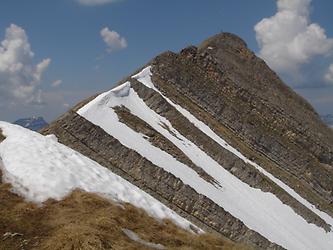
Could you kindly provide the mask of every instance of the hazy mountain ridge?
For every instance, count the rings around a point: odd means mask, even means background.
[[[37,131],[48,126],[48,124],[44,119],[43,117],[38,117],[34,116],[29,118],[24,118],[16,120],[14,123],[15,124],[19,125],[25,128],[27,128],[34,131]]]

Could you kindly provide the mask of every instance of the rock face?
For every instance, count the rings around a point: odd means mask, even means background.
[[[331,202],[333,198],[333,132],[321,121],[319,116],[309,104],[285,85],[271,69],[248,49],[244,41],[234,35],[227,33],[221,33],[205,41],[197,47],[192,46],[182,50],[179,54],[166,52],[158,56],[148,63],[154,87],[142,84],[138,78],[131,76],[118,84],[130,84],[131,90],[123,88],[108,94],[99,100],[101,105],[107,104],[117,117],[116,121],[144,137],[146,141],[170,155],[178,161],[194,171],[204,180],[217,188],[223,189],[223,183],[217,182],[215,174],[210,174],[174,142],[161,131],[167,131],[176,138],[181,134],[226,170],[250,187],[274,194],[280,200],[308,222],[316,225],[326,231],[330,231],[330,224],[290,193],[274,179],[250,162],[253,161],[294,190],[301,196],[321,210],[332,216],[333,210]],[[96,97],[96,95],[82,102],[43,130],[44,134],[55,134],[60,142],[84,154],[128,180],[164,203],[205,230],[219,233],[233,240],[250,244],[256,248],[277,249],[281,247],[250,228],[242,221],[212,199],[197,191],[170,172],[162,168],[130,145],[126,145],[116,134],[108,133],[105,127],[92,121],[79,110]],[[134,91],[138,97],[151,111],[167,120],[170,124],[160,121],[161,130],[155,127],[148,117],[136,115],[131,108],[131,103],[110,104],[110,95],[115,94],[120,101],[130,91]],[[213,133],[225,139],[226,143],[236,149],[249,160],[244,160],[227,147],[214,140],[181,112],[178,106],[182,107],[209,127]]]
[[[281,81],[275,73],[260,59],[247,49],[246,44],[238,38],[230,34],[220,34],[205,41],[196,49],[192,48],[183,50],[180,55],[167,53],[157,57],[154,72],[158,83],[161,79],[176,88],[179,93],[194,100],[199,106],[208,112],[221,123],[231,129],[240,138],[256,150],[263,153],[296,176],[303,178],[309,183],[322,195],[329,199],[333,199],[333,180],[332,171],[328,171],[323,167],[317,167],[323,164],[333,165],[333,134],[320,120],[319,116],[307,102],[295,93]]]

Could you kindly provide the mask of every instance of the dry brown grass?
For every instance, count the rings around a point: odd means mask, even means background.
[[[0,127],[0,142],[2,142],[6,137],[2,134],[2,130]]]
[[[169,221],[159,222],[147,215],[144,211],[129,204],[117,204],[93,194],[77,190],[61,201],[49,200],[41,207],[25,201],[20,197],[10,192],[10,184],[0,184],[0,250],[19,249],[32,249],[55,250],[66,249],[70,250],[77,249],[146,249],[148,248],[131,240],[123,233],[122,229],[130,229],[140,236],[143,240],[163,245],[168,249],[246,249],[245,247],[237,245],[227,239],[211,234],[196,235],[179,228]],[[4,233],[20,233],[19,235],[5,237]]]

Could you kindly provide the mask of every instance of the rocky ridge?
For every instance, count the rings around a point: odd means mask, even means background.
[[[287,184],[318,208],[332,215],[333,209],[331,204],[333,188],[333,133],[320,120],[319,116],[307,102],[287,87],[265,63],[251,52],[240,38],[228,33],[221,33],[205,41],[198,47],[190,46],[179,53],[165,52],[148,63],[151,67],[153,81],[157,89],[175,103],[189,111],[200,120],[205,122],[216,134],[226,139],[227,143],[238,149],[241,153]],[[62,143],[84,154],[128,180],[164,203],[199,226],[209,231],[217,232],[235,241],[244,242],[257,248],[276,249],[281,248],[249,228],[242,222],[214,202],[185,184],[178,178],[160,168],[133,150],[123,145],[115,138],[77,113],[78,109],[93,99],[93,97],[79,104],[43,130],[44,134],[55,134]],[[143,85],[132,76],[118,83],[130,82],[131,86],[150,109],[169,120],[174,128],[191,141],[232,174],[252,187],[275,194],[281,201],[289,206],[307,221],[330,232],[330,226],[320,217],[302,204],[252,165],[231,153],[206,135],[190,122],[173,106],[155,91]],[[118,106],[115,110],[121,123],[144,135],[150,143],[168,153],[194,170],[205,180],[216,184],[213,176],[208,174],[199,167],[187,156],[141,118],[134,115],[124,107]],[[165,129],[170,129],[164,124]]]

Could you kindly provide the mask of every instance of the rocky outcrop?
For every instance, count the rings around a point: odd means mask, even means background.
[[[190,167],[200,175],[204,179],[209,182],[218,185],[215,179],[204,171],[203,169],[195,165],[182,151],[160,134],[149,125],[134,115],[130,113],[130,111],[123,107],[116,107],[115,109],[120,121],[124,123],[128,126],[132,128],[133,130],[143,134],[147,136],[152,145],[159,148],[163,148],[163,150],[172,155],[179,161],[185,164]],[[168,125],[163,125],[166,126]]]

